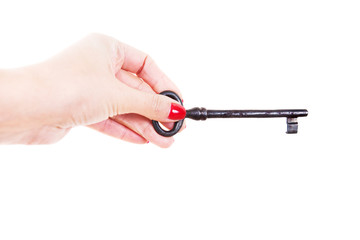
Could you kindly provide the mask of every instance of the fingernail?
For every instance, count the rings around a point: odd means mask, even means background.
[[[168,118],[172,120],[179,120],[184,119],[186,115],[186,111],[184,107],[178,104],[172,102],[170,112]]]
[[[149,144],[149,141],[147,141],[146,144]]]

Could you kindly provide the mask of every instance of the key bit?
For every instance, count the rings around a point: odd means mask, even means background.
[[[289,117],[287,119],[287,132],[285,133],[290,134],[296,134],[298,131],[298,125],[297,118]]]

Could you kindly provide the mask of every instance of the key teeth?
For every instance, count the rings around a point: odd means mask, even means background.
[[[296,134],[298,131],[298,125],[297,118],[287,118],[287,132],[285,133],[290,134]]]

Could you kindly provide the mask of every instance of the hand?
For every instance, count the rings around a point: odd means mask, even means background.
[[[179,90],[159,68],[149,56],[108,36],[92,34],[54,57],[44,62],[19,69],[0,71],[0,143],[16,143],[33,144],[52,143],[58,141],[74,126],[85,125],[104,133],[120,139],[135,143],[145,143],[149,141],[161,147],[169,147],[175,139],[160,136],[154,131],[150,119],[165,122],[166,126],[171,127],[170,123],[185,117],[185,109],[175,101],[158,93],[165,90],[172,90],[181,95]]]

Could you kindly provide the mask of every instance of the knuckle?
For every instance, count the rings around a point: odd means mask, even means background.
[[[161,147],[164,148],[169,148],[174,142],[174,140],[172,139],[166,139],[168,140],[164,142]]]
[[[103,121],[100,125],[99,123],[99,129],[101,132],[105,132],[109,126],[109,122],[107,120]]]
[[[89,39],[93,39],[91,40],[101,42],[106,40],[110,38],[109,37],[103,34],[97,33],[91,33],[87,36]]]
[[[99,38],[104,36],[104,35],[99,33],[93,32],[88,35],[88,36],[92,38]]]
[[[151,78],[151,84],[155,89],[159,86],[161,82],[167,79],[166,75],[161,71],[156,71],[158,75],[156,78]],[[144,69],[149,70],[147,71],[151,72],[155,70],[158,69],[157,65],[155,61],[155,60],[148,55],[147,54],[146,63],[144,63]]]
[[[149,66],[150,65],[151,65],[152,60],[150,56],[148,54],[144,53],[143,61],[142,64],[138,70],[137,69],[136,75],[141,76],[143,75],[144,68],[148,68]]]
[[[124,140],[126,140],[127,136],[127,131],[124,129],[119,132],[119,137],[118,135],[119,139]]]
[[[152,123],[151,125],[150,123],[146,125],[142,131],[142,136],[146,138],[146,139],[153,138],[155,133],[154,128],[153,130]]]
[[[154,114],[159,115],[160,112],[161,114],[161,101],[162,103],[160,96],[154,94],[152,98],[151,107],[152,111],[153,109]]]
[[[145,90],[146,87],[143,80],[141,79],[139,79],[139,82],[136,88],[136,89],[141,91]]]
[[[112,49],[112,57],[113,69],[114,73],[116,73],[121,69],[123,64],[125,60],[124,47],[123,45],[118,43],[119,42],[114,41],[114,44],[112,44],[113,48]]]
[[[160,84],[160,79],[162,79],[162,76],[158,77],[160,78],[154,78],[151,83],[151,84],[154,89],[158,89],[158,88]]]
[[[146,54],[146,58],[145,59],[147,67],[148,67],[154,64],[155,63],[153,59],[150,55]]]

